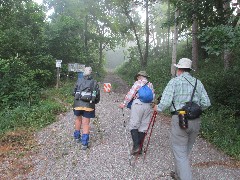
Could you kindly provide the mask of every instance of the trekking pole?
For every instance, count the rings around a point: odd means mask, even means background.
[[[157,112],[155,111],[154,110],[153,114],[152,118],[153,116],[152,128],[151,126],[150,136],[149,134],[147,145],[145,149],[144,150],[144,154],[145,152],[144,157],[143,161],[144,161],[146,156],[149,144],[152,132],[156,119]]]
[[[130,166],[131,166],[131,153],[129,148],[129,144],[127,135],[126,122],[124,116],[123,108],[122,107],[122,111],[124,122],[125,135],[127,144],[128,153],[128,157]]]
[[[153,122],[154,124],[153,119],[155,122],[154,118],[155,120],[154,116],[155,118],[156,116],[155,112],[154,112],[148,125],[148,127],[145,134],[143,139],[140,145],[139,151],[135,159],[135,163],[133,164],[135,164],[137,160],[139,155],[144,143],[145,138],[147,135],[150,127]]]

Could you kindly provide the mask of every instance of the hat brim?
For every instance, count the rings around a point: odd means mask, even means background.
[[[194,71],[196,71],[194,69],[187,67],[182,66],[175,64],[174,65],[175,67],[185,69],[190,69]]]
[[[134,81],[135,79],[137,82],[137,77],[140,76],[147,77],[145,78],[150,78],[150,76],[146,76],[138,74],[137,73],[134,77]]]

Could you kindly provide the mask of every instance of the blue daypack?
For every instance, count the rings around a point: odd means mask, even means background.
[[[148,82],[142,86],[137,92],[139,96],[140,101],[146,103],[151,103],[153,99],[153,93],[151,89],[147,86]],[[134,99],[133,99],[127,104],[127,108],[131,109],[132,104]]]
[[[141,87],[138,91],[139,98],[141,102],[147,103],[151,103],[153,99],[153,94],[152,90],[147,86],[148,81],[146,84]]]

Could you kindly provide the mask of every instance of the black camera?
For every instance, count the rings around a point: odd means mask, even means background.
[[[81,96],[80,92],[78,90],[75,94],[75,100],[79,100]]]

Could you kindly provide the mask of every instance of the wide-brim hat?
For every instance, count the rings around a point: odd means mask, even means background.
[[[192,61],[190,59],[186,58],[181,58],[178,63],[179,64],[174,64],[174,66],[178,68],[189,69],[193,70],[192,67]]]
[[[136,81],[138,76],[142,76],[147,78],[151,78],[150,77],[146,72],[147,71],[139,71],[134,77],[134,78]]]

